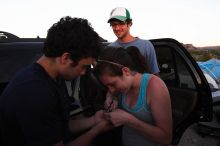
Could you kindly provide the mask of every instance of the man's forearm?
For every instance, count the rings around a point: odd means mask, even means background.
[[[83,134],[77,138],[75,139],[71,142],[65,145],[66,146],[89,146],[87,145],[91,144],[92,140],[98,135],[98,131],[97,131],[93,129],[92,129],[87,132]]]
[[[74,133],[77,132],[85,130],[91,128],[95,123],[94,116],[88,118],[74,119],[69,121],[69,125],[70,131]]]

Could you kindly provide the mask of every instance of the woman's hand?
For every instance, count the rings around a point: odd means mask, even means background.
[[[111,121],[112,124],[116,127],[126,124],[128,122],[129,122],[130,119],[132,119],[132,115],[123,110],[119,109],[117,109],[111,112],[106,112],[105,111],[104,116],[107,120]]]

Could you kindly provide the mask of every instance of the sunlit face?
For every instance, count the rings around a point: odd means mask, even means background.
[[[123,73],[123,76],[112,76],[108,74],[103,74],[105,75],[100,76],[100,78],[99,78],[102,83],[107,87],[109,92],[113,94],[121,92],[122,93],[127,93],[130,88],[132,83],[131,80],[130,76],[124,75]]]
[[[84,75],[88,66],[92,66],[90,65],[94,62],[94,58],[90,57],[82,59],[77,63],[79,64],[76,64],[73,60],[69,59],[68,60],[65,66],[62,71],[62,75],[64,79],[69,80],[71,80],[77,77],[77,76]]]
[[[121,39],[125,37],[129,32],[130,26],[127,22],[120,21],[116,21],[114,20],[113,22],[113,19],[110,23],[110,25],[112,28],[114,33],[117,37],[117,38]]]

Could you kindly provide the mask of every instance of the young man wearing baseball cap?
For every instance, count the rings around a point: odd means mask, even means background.
[[[130,34],[130,28],[132,25],[132,21],[130,13],[126,8],[122,7],[116,7],[111,11],[109,20],[108,21],[108,22],[112,28],[113,31],[117,38],[117,40],[109,45],[111,46],[122,47],[126,48],[129,46],[136,46],[140,51],[147,59],[149,67],[150,73],[157,75],[158,75],[159,71],[157,60],[154,48],[151,42],[147,40],[141,39],[139,37],[135,37]]]

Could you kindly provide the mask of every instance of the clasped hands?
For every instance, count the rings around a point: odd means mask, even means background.
[[[112,129],[112,128],[120,126],[126,124],[127,121],[131,115],[125,111],[116,107],[118,107],[118,101],[114,98],[111,96],[106,96],[105,105],[105,110],[102,110],[98,111],[95,115],[95,123],[98,124],[102,124],[103,127],[102,128],[106,130]]]

